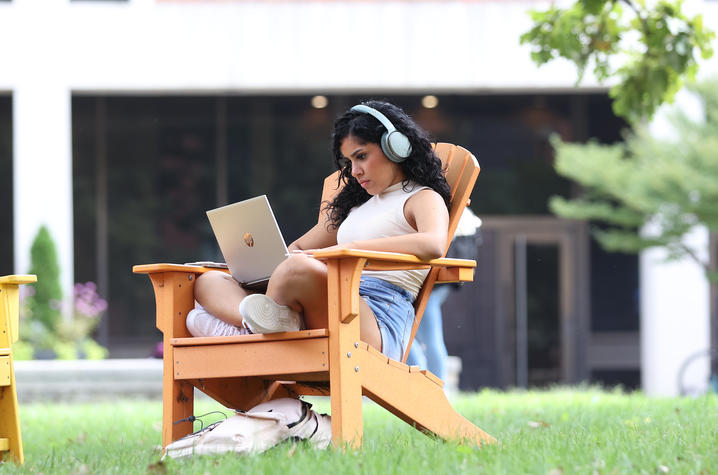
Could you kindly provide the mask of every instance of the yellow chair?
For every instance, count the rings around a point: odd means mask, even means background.
[[[362,395],[367,396],[403,420],[419,429],[447,439],[467,439],[476,444],[493,442],[493,438],[453,410],[443,391],[443,381],[429,372],[391,359],[359,340],[359,282],[362,270],[421,268],[431,269],[415,302],[416,318],[411,335],[413,339],[434,282],[472,281],[475,261],[445,258],[423,261],[412,255],[358,250],[317,251],[314,256],[326,262],[328,267],[329,322],[327,329],[313,329],[295,332],[225,337],[192,338],[185,327],[185,318],[194,305],[193,285],[197,276],[210,269],[172,264],[135,265],[133,272],[149,275],[155,291],[157,327],[163,332],[164,352],[163,400],[163,447],[191,432],[193,425],[188,419],[193,413],[193,392],[195,387],[228,407],[246,410],[261,402],[281,397],[295,397],[299,395],[331,395],[332,437],[335,445],[360,446],[363,434]],[[479,172],[478,162],[467,150],[451,144],[437,144],[435,150],[444,163],[452,195],[448,237],[453,235]],[[336,192],[336,172],[325,180],[322,201],[329,200]]]
[[[0,277],[0,451],[9,453],[19,465],[24,463],[24,458],[20,428],[12,351],[12,344],[19,339],[19,301],[18,288],[20,284],[32,283],[37,281],[36,275],[10,275]]]

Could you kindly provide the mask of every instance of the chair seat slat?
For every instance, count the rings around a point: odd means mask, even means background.
[[[215,345],[242,343],[271,342],[274,341],[295,340],[327,337],[329,333],[327,329],[313,329],[291,332],[286,332],[267,334],[255,334],[231,336],[203,337],[176,338],[170,340],[173,346],[192,346]]]

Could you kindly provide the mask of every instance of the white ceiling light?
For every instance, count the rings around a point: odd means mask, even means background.
[[[428,109],[432,109],[438,106],[439,101],[437,97],[433,95],[426,95],[421,99],[422,106]]]
[[[312,96],[311,103],[312,107],[316,108],[317,109],[321,109],[325,108],[328,104],[328,99],[324,96],[322,95]]]

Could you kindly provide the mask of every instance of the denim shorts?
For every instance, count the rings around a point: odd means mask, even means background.
[[[413,298],[409,292],[395,285],[381,279],[370,277],[361,277],[359,289],[359,294],[367,303],[375,315],[382,336],[382,353],[395,360],[400,360],[408,343],[415,314],[413,304]]]

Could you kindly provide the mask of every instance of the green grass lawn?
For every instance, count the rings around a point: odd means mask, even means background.
[[[303,444],[287,443],[260,455],[250,456],[227,455],[160,462],[161,403],[156,401],[124,401],[89,404],[28,404],[20,407],[26,465],[18,468],[9,462],[0,467],[0,473],[88,474],[93,473],[143,474],[266,473],[290,474],[353,473],[411,473],[509,473],[567,474],[572,473],[718,473],[718,396],[711,395],[700,398],[647,398],[641,395],[602,391],[594,388],[569,389],[560,388],[547,391],[508,392],[484,391],[477,394],[462,394],[454,399],[454,405],[460,412],[499,440],[497,444],[480,448],[443,442],[423,435],[374,404],[365,404],[364,444],[362,450],[345,452],[337,450],[316,451]],[[197,414],[223,408],[205,400],[198,402]],[[320,411],[328,410],[327,400],[312,400]],[[206,417],[207,423],[217,420],[217,414]]]

